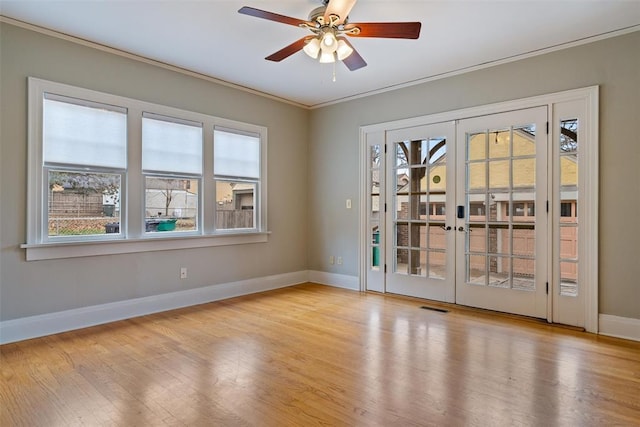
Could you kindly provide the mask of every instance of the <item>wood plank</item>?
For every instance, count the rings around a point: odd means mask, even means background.
[[[98,425],[220,425],[227,426],[352,425],[640,425],[640,343],[598,336],[513,316],[397,296],[356,292],[312,284],[303,285],[161,313],[0,347],[0,426]],[[421,309],[424,305],[447,308],[447,313]]]

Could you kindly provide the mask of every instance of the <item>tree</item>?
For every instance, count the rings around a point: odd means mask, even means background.
[[[428,139],[427,153],[421,153],[423,140],[406,141],[396,145],[401,149],[396,151],[396,161],[398,165],[405,164],[409,169],[408,174],[410,179],[408,192],[409,200],[409,219],[416,219],[420,218],[420,201],[422,193],[420,186],[422,180],[426,175],[428,166],[440,160],[446,153],[446,139],[442,138]],[[409,256],[410,274],[420,274],[420,251],[413,249],[419,247],[420,237],[420,227],[409,224]]]
[[[77,172],[49,171],[49,188],[52,189],[57,186],[61,187],[66,190],[74,190],[78,192],[86,194],[93,193],[100,193],[105,195],[118,196],[120,189],[120,175],[116,174],[89,173]]]
[[[159,190],[164,197],[165,207],[164,206],[165,216],[169,216],[169,211],[170,205],[173,199],[173,190],[181,190],[183,191],[188,188],[188,184],[189,180],[172,178],[147,178],[147,184],[146,182],[147,189],[152,189]]]

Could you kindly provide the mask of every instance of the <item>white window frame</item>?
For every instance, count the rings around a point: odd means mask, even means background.
[[[165,238],[173,234],[182,236],[199,235],[202,229],[202,209],[201,207],[203,199],[202,189],[204,169],[204,147],[206,143],[204,135],[204,124],[200,122],[188,120],[181,118],[158,114],[147,111],[143,111],[141,119],[146,118],[202,128],[202,137],[201,170],[200,174],[194,173],[183,173],[170,171],[152,170],[141,169],[141,178],[143,194],[142,212],[144,225],[143,236],[151,238]],[[147,231],[146,224],[147,215],[146,214],[147,208],[146,204],[147,194],[146,178],[194,180],[198,182],[197,207],[197,212],[195,216],[196,226],[195,230],[183,231],[178,230],[158,232],[152,231]],[[141,156],[144,157],[143,143],[141,143]]]
[[[90,256],[205,247],[268,242],[267,215],[267,127],[230,120],[68,85],[29,77],[28,82],[28,167],[27,192],[27,242],[20,246],[25,249],[27,261]],[[121,201],[121,225],[120,234],[112,237],[97,236],[53,241],[47,238],[48,232],[44,222],[47,207],[45,177],[46,169],[43,165],[43,98],[46,93],[121,107],[127,109],[127,170],[123,174],[122,192],[127,195]],[[161,115],[203,124],[203,156],[204,166],[198,203],[199,231],[185,233],[178,232],[144,233],[144,175],[141,168],[142,130],[142,116],[144,112]],[[228,230],[218,234],[215,229],[215,191],[213,175],[213,129],[217,126],[260,135],[260,173],[258,210],[254,229]]]
[[[244,182],[254,184],[254,216],[253,214],[254,227],[250,228],[217,228],[214,221],[215,232],[221,234],[228,234],[248,232],[254,232],[260,227],[263,213],[261,208],[266,200],[263,200],[262,196],[264,192],[262,188],[261,178],[254,179],[238,176],[222,175],[217,173],[214,163],[213,173],[214,187],[214,200],[218,200],[215,191],[217,187],[217,182]],[[248,129],[242,129],[218,126],[214,130],[225,132],[234,133],[241,135],[256,136],[261,140],[261,135]],[[260,161],[259,170],[260,177],[263,175],[262,168],[265,163]],[[264,155],[263,154],[262,144],[260,147],[260,156]],[[217,215],[217,203],[214,208]],[[215,146],[215,137],[213,145]]]

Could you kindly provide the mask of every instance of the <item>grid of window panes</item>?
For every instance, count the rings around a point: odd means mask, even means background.
[[[536,163],[535,124],[501,129],[494,129],[468,135],[466,143],[466,227],[467,233],[465,242],[467,283],[524,290],[534,290],[535,256],[535,167]]]
[[[369,208],[369,219],[371,238],[370,246],[371,250],[370,268],[373,270],[380,270],[381,266],[384,262],[381,258],[381,249],[380,222],[381,218],[380,211],[380,183],[382,147],[379,143],[369,147],[369,198],[368,202]]]
[[[445,224],[446,178],[446,139],[441,137],[432,137],[394,143],[395,163],[394,169],[395,175],[394,214],[394,273],[441,279],[445,277],[446,265],[446,241],[444,228]]]

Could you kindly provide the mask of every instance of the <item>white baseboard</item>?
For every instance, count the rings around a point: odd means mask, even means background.
[[[638,341],[640,341],[640,319],[628,318],[604,314],[599,314],[599,334],[620,338]]]
[[[356,276],[352,276],[312,270],[309,273],[309,281],[315,283],[337,287],[356,291],[360,290],[359,278]]]
[[[88,327],[164,311],[255,293],[291,286],[309,281],[309,271],[304,271],[257,278],[158,295],[86,307],[16,319],[0,322],[0,344],[4,344]]]
[[[251,279],[159,295],[111,303],[16,319],[0,322],[0,345],[88,327],[169,310],[291,286],[310,281],[315,283],[359,291],[359,277],[319,271],[300,271],[284,274]],[[599,314],[599,333],[608,336],[640,341],[640,319],[627,318],[604,314]]]

